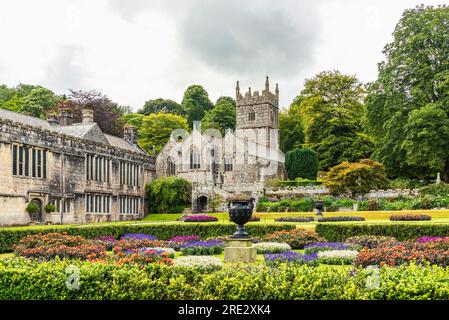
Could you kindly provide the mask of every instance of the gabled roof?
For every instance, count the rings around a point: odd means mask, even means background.
[[[134,145],[122,138],[106,134],[104,134],[98,124],[94,123],[77,123],[67,126],[51,125],[45,120],[11,111],[6,109],[0,109],[0,118],[32,126],[51,131],[65,134],[74,137],[107,145],[117,148],[139,153],[144,155],[148,155],[148,153],[136,145]]]

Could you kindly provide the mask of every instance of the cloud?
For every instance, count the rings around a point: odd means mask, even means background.
[[[45,84],[59,92],[63,92],[70,88],[76,89],[83,88],[84,81],[88,78],[89,74],[83,66],[83,50],[80,46],[65,45],[57,48],[55,55],[51,60],[51,64],[48,65],[46,71],[46,79]]]
[[[280,76],[290,76],[294,75],[305,66],[313,62],[313,48],[319,33],[319,28],[314,19],[315,10],[304,2],[294,1],[284,1],[279,7],[273,1],[240,1],[233,0],[229,1],[198,1],[181,25],[180,33],[183,46],[187,53],[218,71],[229,73],[252,74],[274,73]]]

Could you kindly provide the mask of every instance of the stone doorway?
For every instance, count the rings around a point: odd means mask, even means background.
[[[206,212],[208,208],[208,200],[207,196],[203,195],[202,195],[198,197],[196,201],[197,212]]]
[[[40,199],[36,198],[35,198],[31,200],[31,203],[33,203],[37,205],[39,209],[37,212],[29,214],[31,215],[31,222],[42,222],[42,202]]]

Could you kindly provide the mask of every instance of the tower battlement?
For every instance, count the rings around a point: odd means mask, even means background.
[[[239,81],[237,81],[236,90],[236,102],[238,106],[254,105],[258,105],[268,103],[278,108],[279,104],[279,91],[278,84],[276,84],[276,88],[274,93],[271,92],[269,88],[269,79],[267,75],[265,83],[265,88],[261,92],[257,91],[252,92],[250,86],[247,92],[243,95],[241,94]]]

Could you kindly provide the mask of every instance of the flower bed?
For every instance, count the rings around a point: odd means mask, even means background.
[[[174,267],[184,267],[193,268],[197,270],[210,272],[214,271],[219,270],[223,267],[223,262],[219,258],[207,256],[187,256],[185,257],[181,257],[177,258],[174,262]]]
[[[449,241],[449,237],[421,237],[416,239],[416,241],[419,243],[423,243],[439,241],[445,241],[445,242]]]
[[[251,216],[250,220],[248,221],[251,222],[258,222],[262,219],[258,216]]]
[[[292,230],[288,231],[281,231],[275,232],[264,237],[264,241],[273,242],[286,243],[290,245],[292,249],[302,249],[306,245],[310,243],[317,242],[321,242],[325,240],[319,236],[316,232],[309,230],[298,228]]]
[[[290,251],[291,249],[290,245],[286,243],[268,242],[260,242],[253,245],[257,248],[257,253],[261,254],[264,253],[280,253],[286,251]]]
[[[194,235],[189,235],[185,236],[177,236],[173,237],[167,241],[171,242],[183,243],[187,242],[198,241],[200,240],[200,236]]]
[[[399,243],[385,243],[380,245],[376,248],[370,249],[366,248],[361,251],[354,263],[357,266],[361,266],[365,267],[371,265],[384,266],[382,265],[397,266],[403,264],[408,264],[412,261],[417,264],[423,264],[428,263],[443,266],[449,266],[449,242],[445,241],[434,241],[421,243],[410,241],[406,241]]]
[[[356,258],[358,254],[358,251],[354,250],[332,250],[330,251],[324,251],[318,252],[318,259],[319,263],[321,263],[333,265],[339,265],[352,264]]]
[[[224,246],[223,242],[219,241],[195,241],[197,242],[192,242],[186,243],[181,246],[181,252],[185,255],[210,255],[219,254],[223,252],[224,250]]]
[[[190,215],[192,216],[187,216],[183,218],[184,222],[213,222],[218,221],[218,218],[213,216],[205,215]]]
[[[431,220],[431,216],[430,215],[420,214],[395,214],[390,216],[390,221],[429,221]]]
[[[65,258],[87,260],[91,260],[101,258],[106,255],[106,247],[101,244],[97,244],[90,240],[88,240],[78,236],[71,236],[64,233],[52,233],[48,234],[40,234],[28,236],[21,240],[14,250],[15,254],[28,258],[34,258],[42,260],[50,260],[56,257]]]
[[[264,255],[265,264],[269,266],[277,266],[282,263],[289,263],[301,265],[303,264],[312,265],[318,265],[317,254],[304,255],[297,252],[291,251],[287,251],[280,253],[273,253]]]
[[[351,221],[365,221],[365,218],[363,217],[349,216],[335,216],[331,217],[324,217],[318,218],[317,222],[334,222]]]
[[[340,250],[344,250],[349,248],[349,245],[341,243],[335,242],[322,242],[320,243],[311,243],[305,246],[304,249],[304,253],[307,254],[311,254],[320,252],[325,251]]]
[[[95,238],[95,243],[101,244],[105,246],[107,251],[111,251],[116,241],[116,239],[112,236],[102,236]]]
[[[361,248],[375,248],[381,244],[388,242],[397,242],[396,238],[393,237],[383,236],[363,235],[365,236],[356,236],[346,239],[345,243],[357,246]]]
[[[313,217],[283,217],[279,218],[277,218],[276,217],[275,222],[311,222],[315,220],[315,218]]]
[[[164,241],[154,240],[146,240],[148,239],[141,240],[130,238],[126,238],[128,239],[120,240],[115,242],[112,251],[116,254],[120,252],[126,252],[130,250],[140,249],[144,248],[153,247],[165,247],[165,243]]]
[[[140,233],[127,233],[129,234],[125,234],[120,238],[121,240],[126,239],[145,240],[151,240],[149,241],[157,240],[157,237],[153,235],[151,235]]]
[[[113,258],[117,264],[121,265],[126,264],[135,264],[142,265],[155,264],[172,265],[174,256],[174,250],[165,248],[143,248],[139,249],[129,250],[125,252],[118,252]]]

